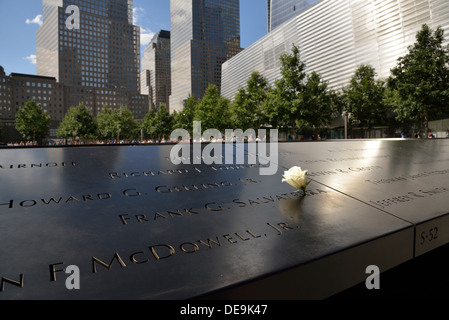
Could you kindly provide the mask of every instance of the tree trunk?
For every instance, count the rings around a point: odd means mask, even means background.
[[[429,106],[425,106],[425,137],[428,138],[429,138]]]
[[[422,129],[421,124],[422,126],[421,114],[419,111],[417,117],[418,134],[418,138],[421,139],[422,135]]]
[[[293,141],[296,141],[296,125],[295,120],[293,120],[292,125],[292,129]]]

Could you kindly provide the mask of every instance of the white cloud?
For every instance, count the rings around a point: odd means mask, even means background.
[[[144,13],[146,11],[142,8],[136,7],[137,8],[133,8],[133,20],[134,24],[137,24],[140,19]]]
[[[30,20],[31,19],[26,19],[26,24],[38,24],[40,26],[43,24],[42,15],[37,15],[34,19]]]
[[[37,58],[35,54],[30,54],[29,56],[24,58],[25,59],[29,61],[29,63],[33,64],[34,65],[36,64],[36,60]]]
[[[141,46],[146,46],[150,43],[153,38],[155,34],[154,32],[149,29],[144,29],[146,28],[141,27],[140,40]]]
[[[141,46],[145,46],[145,47],[149,44],[155,34],[151,29],[140,26],[140,31],[141,29],[140,36],[140,40]],[[134,25],[136,25],[143,20],[144,20],[145,10],[144,8],[136,7],[134,8],[133,9],[133,21]]]

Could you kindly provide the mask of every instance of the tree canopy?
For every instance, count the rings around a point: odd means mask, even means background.
[[[201,121],[201,125],[203,130],[211,129],[215,129],[223,131],[231,126],[230,117],[230,101],[225,98],[220,96],[218,89],[216,85],[210,85],[207,89],[203,98],[199,102],[196,107],[194,118],[195,121]]]
[[[173,129],[173,116],[169,112],[165,104],[162,104],[157,112],[152,109],[148,112],[142,124],[142,130],[146,136],[157,140],[168,139]]]
[[[97,125],[96,121],[91,112],[85,105],[80,104],[76,107],[71,107],[66,114],[59,126],[57,135],[68,140],[69,138],[73,139],[77,138],[84,139],[91,139],[95,138],[97,129]]]
[[[231,106],[231,119],[234,126],[243,130],[244,131],[250,128],[258,130],[262,125],[266,124],[268,119],[264,107],[268,97],[268,91],[269,87],[267,79],[258,72],[253,72],[247,82],[247,88],[239,88],[238,93],[236,94],[234,102]]]
[[[48,134],[50,122],[50,118],[39,106],[39,105],[32,100],[30,100],[24,104],[24,106],[20,108],[16,116],[16,128],[21,135],[27,140],[36,141],[45,138]]]
[[[99,138],[104,140],[111,139],[115,139],[118,141],[121,139],[133,138],[137,135],[138,127],[137,123],[134,119],[132,114],[128,107],[123,106],[119,109],[114,109],[105,107],[104,110],[97,115],[98,130],[98,134]]]
[[[422,124],[424,121],[425,129],[425,137],[428,137],[429,131],[428,121],[433,117],[440,116],[448,111],[447,107],[449,95],[449,70],[448,66],[449,58],[449,52],[448,47],[443,47],[444,37],[444,31],[440,26],[434,31],[427,25],[423,25],[421,30],[417,34],[415,43],[408,48],[408,53],[398,59],[397,64],[391,71],[391,75],[388,81],[388,85],[391,89],[396,91],[395,96],[395,109],[398,119],[405,121],[411,119],[415,119],[418,127],[418,134],[422,137]]]
[[[344,98],[346,106],[346,111],[352,114],[352,118],[357,121],[362,131],[362,137],[363,139],[365,130],[373,128],[374,125],[381,123],[386,119],[386,109],[384,101],[385,89],[384,83],[380,80],[376,80],[376,70],[370,65],[362,65],[358,67],[350,81],[349,85],[343,89]]]
[[[302,107],[300,110],[300,120],[305,125],[313,128],[317,136],[319,129],[328,125],[332,122],[334,114],[334,107],[331,94],[328,89],[328,85],[317,72],[313,72],[307,77],[307,81],[302,96]]]
[[[193,95],[189,95],[189,96],[185,103],[183,111],[175,112],[173,114],[173,129],[184,129],[188,131],[193,136],[193,123],[198,102],[198,101]]]

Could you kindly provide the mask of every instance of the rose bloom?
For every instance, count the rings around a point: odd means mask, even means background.
[[[286,182],[293,187],[299,189],[305,189],[309,183],[308,182],[307,175],[308,170],[304,170],[304,171],[299,167],[293,167],[287,171],[284,172],[284,178],[281,182]]]

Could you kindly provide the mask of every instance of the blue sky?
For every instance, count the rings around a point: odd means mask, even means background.
[[[0,65],[4,67],[6,74],[14,73],[36,74],[35,58],[36,48],[36,42],[35,35],[41,21],[42,7],[42,0],[0,0],[0,11],[1,15],[0,24]],[[134,7],[136,22],[141,28],[143,42],[151,40],[151,35],[162,29],[170,30],[170,0],[134,0]],[[266,0],[241,0],[241,44],[244,49],[262,37],[266,34]]]

